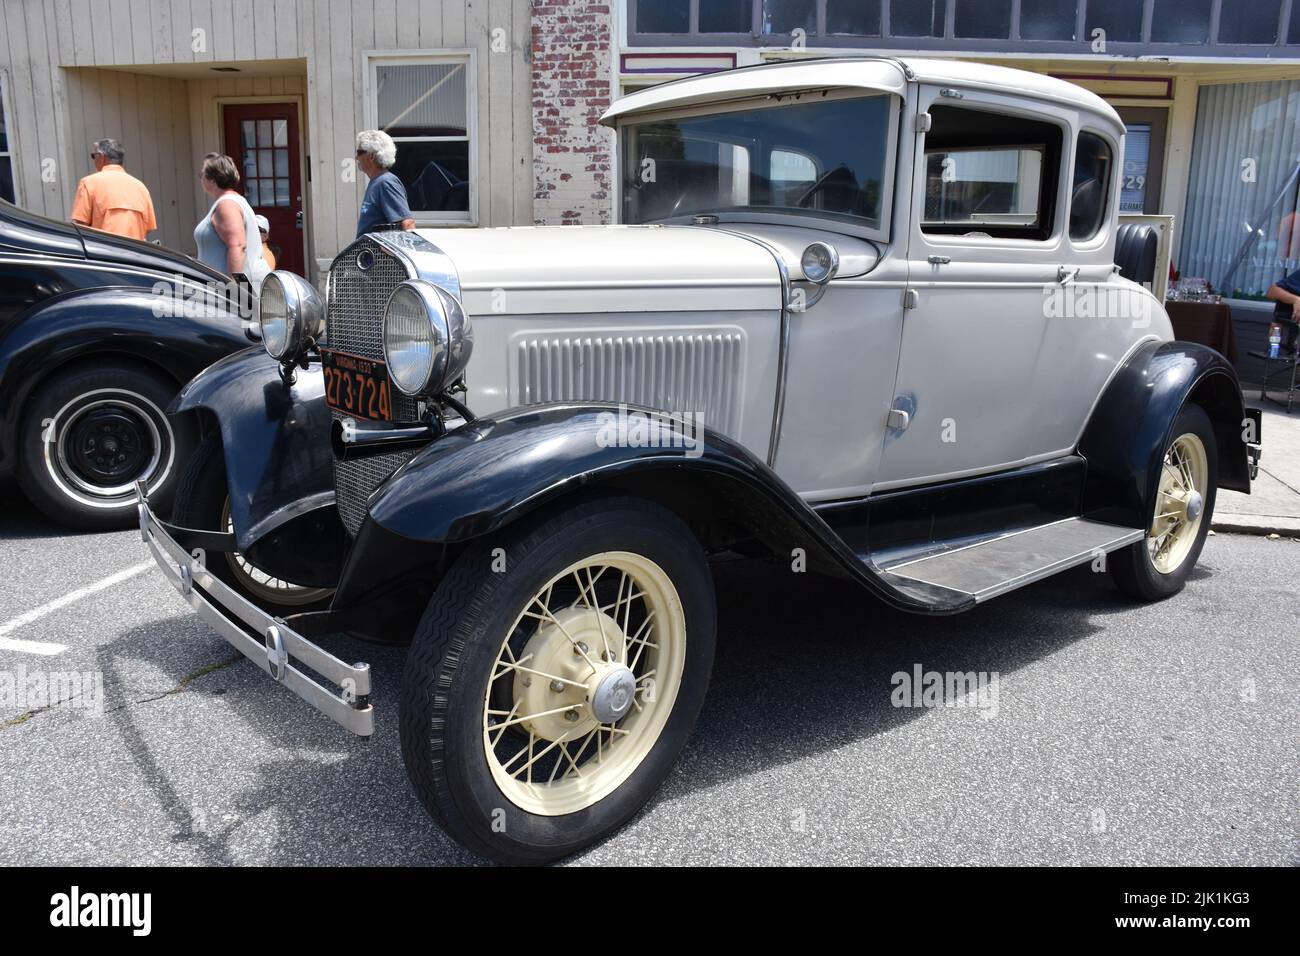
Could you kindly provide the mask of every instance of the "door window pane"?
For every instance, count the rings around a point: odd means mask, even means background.
[[[3,103],[3,97],[0,95],[0,153],[7,153],[8,151],[6,118],[5,117]]]
[[[462,63],[380,64],[376,69],[376,95],[380,128],[395,138],[414,136],[466,136],[466,65]]]
[[[1293,6],[1289,25],[1287,43],[1290,44],[1300,44],[1300,10],[1296,9],[1297,5],[1293,1]]]
[[[277,147],[288,147],[288,127],[287,120],[281,119],[277,119],[273,121],[273,140],[270,145]]]
[[[764,34],[788,34],[797,28],[809,33],[815,33],[816,23],[816,0],[763,0]]]
[[[881,18],[880,0],[827,0],[826,11],[826,30],[828,34],[845,34],[859,36],[880,36]]]
[[[749,34],[752,29],[752,0],[699,0],[698,28],[700,33],[740,33]]]
[[[1151,124],[1133,124],[1126,127],[1126,132],[1121,180],[1120,212],[1141,213],[1145,211],[1152,132]]]
[[[15,202],[15,194],[12,170],[11,160],[8,156],[0,157],[0,197],[12,203]]]
[[[271,150],[257,150],[258,166],[258,177],[270,177],[274,175],[273,168],[273,159]]]
[[[1023,40],[1058,40],[1067,41],[1076,39],[1077,7],[1077,0],[1021,0],[1020,34]]]
[[[932,37],[942,37],[944,33],[946,6],[945,0],[891,0],[891,34],[895,36]]]
[[[1032,229],[1038,226],[1043,157],[1042,151],[1031,148],[971,148],[973,149],[926,151],[927,177],[924,223],[927,227],[962,226],[977,230],[984,226],[1005,226]]]
[[[1112,153],[1107,141],[1094,134],[1085,132],[1080,134],[1077,145],[1070,213],[1070,237],[1077,241],[1085,241],[1094,237],[1102,227],[1108,205],[1108,193],[1111,176]]]
[[[241,140],[243,148],[250,149],[256,147],[256,125],[254,120],[243,120],[241,123]]]
[[[954,28],[955,36],[966,38],[1006,38],[1010,37],[1011,9],[1010,0],[957,0]]]
[[[689,28],[689,0],[636,0],[636,33],[687,33]]]
[[[1218,42],[1222,44],[1274,44],[1277,39],[1280,16],[1280,0],[1250,0],[1250,2],[1227,2],[1223,4],[1219,24]],[[1291,31],[1295,31],[1300,20],[1300,4],[1292,2]]]
[[[276,179],[274,200],[276,206],[287,207],[290,205],[290,181],[287,179]]]
[[[261,147],[270,147],[272,139],[272,124],[271,120],[257,120],[257,145]]]
[[[287,149],[276,149],[274,152],[274,175],[278,177],[285,177],[289,175],[289,153]]]
[[[1151,42],[1158,42],[1192,44],[1203,44],[1209,41],[1212,0],[1155,0],[1151,30]]]
[[[1099,28],[1105,31],[1106,40],[1112,42],[1135,42],[1141,40],[1141,28],[1144,4],[1135,0],[1088,0],[1086,26],[1087,37],[1091,39],[1093,30]]]

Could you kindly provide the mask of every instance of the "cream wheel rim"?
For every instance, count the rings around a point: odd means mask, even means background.
[[[507,799],[525,811],[555,817],[583,810],[611,794],[640,766],[662,734],[680,688],[685,659],[685,618],[679,595],[665,571],[648,557],[630,552],[610,551],[579,560],[552,577],[523,607],[499,648],[488,683],[483,712],[483,745],[494,781]]]
[[[1166,451],[1153,521],[1147,539],[1148,552],[1155,569],[1163,574],[1170,574],[1181,567],[1196,541],[1204,515],[1209,470],[1206,450],[1199,436],[1187,432],[1175,439]]]

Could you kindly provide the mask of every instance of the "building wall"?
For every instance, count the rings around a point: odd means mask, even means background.
[[[615,48],[611,3],[588,0],[538,0],[533,10],[532,41],[532,105],[535,179],[534,218],[538,224],[601,223],[610,220],[612,187],[613,133],[598,124],[599,118],[611,103]]]
[[[0,67],[9,90],[19,199],[28,209],[57,218],[68,217],[78,178],[89,170],[87,137],[115,136],[128,145],[128,163],[149,185],[166,224],[159,237],[189,250],[194,219],[207,210],[192,182],[203,153],[214,147],[212,102],[227,89],[252,89],[265,80],[283,85],[267,93],[291,93],[288,76],[297,75],[305,103],[304,153],[310,157],[307,209],[310,257],[327,262],[353,238],[365,178],[345,174],[354,153],[355,133],[366,125],[365,52],[474,50],[477,150],[475,193],[479,226],[533,222],[533,193],[529,0],[3,0],[0,4]],[[221,76],[211,71],[215,65],[233,65],[253,74]],[[42,178],[42,158],[56,158],[55,176]]]

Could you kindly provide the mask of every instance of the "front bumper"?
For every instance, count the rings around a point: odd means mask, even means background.
[[[139,526],[142,538],[170,583],[202,619],[251,662],[315,708],[357,736],[368,737],[373,733],[373,710],[368,700],[371,692],[369,664],[350,665],[311,642],[239,595],[206,569],[201,554],[189,554],[168,533],[149,508],[144,488],[137,484]],[[292,663],[299,663],[338,687],[331,691]]]

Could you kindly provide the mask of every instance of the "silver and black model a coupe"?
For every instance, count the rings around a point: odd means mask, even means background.
[[[620,99],[602,120],[618,132],[621,225],[437,231],[362,236],[333,262],[323,302],[303,280],[277,272],[262,289],[264,348],[221,360],[185,387],[174,414],[198,420],[206,436],[182,484],[173,521],[161,522],[141,494],[141,532],[167,575],[198,613],[265,672],[357,735],[373,733],[369,670],[323,650],[320,635],[342,633],[411,645],[400,688],[400,743],[412,784],[433,817],[468,847],[504,861],[542,862],[577,850],[627,821],[671,770],[704,700],[715,643],[715,605],[707,559],[722,552],[771,555],[778,575],[804,568],[855,582],[885,603],[918,614],[954,614],[1058,571],[1103,558],[1121,590],[1146,601],[1178,593],[1201,552],[1218,487],[1249,491],[1259,437],[1231,366],[1214,350],[1174,340],[1162,305],[1114,264],[1123,127],[1115,111],[1091,93],[1046,76],[958,62],[864,58],[775,64],[664,84]]]

